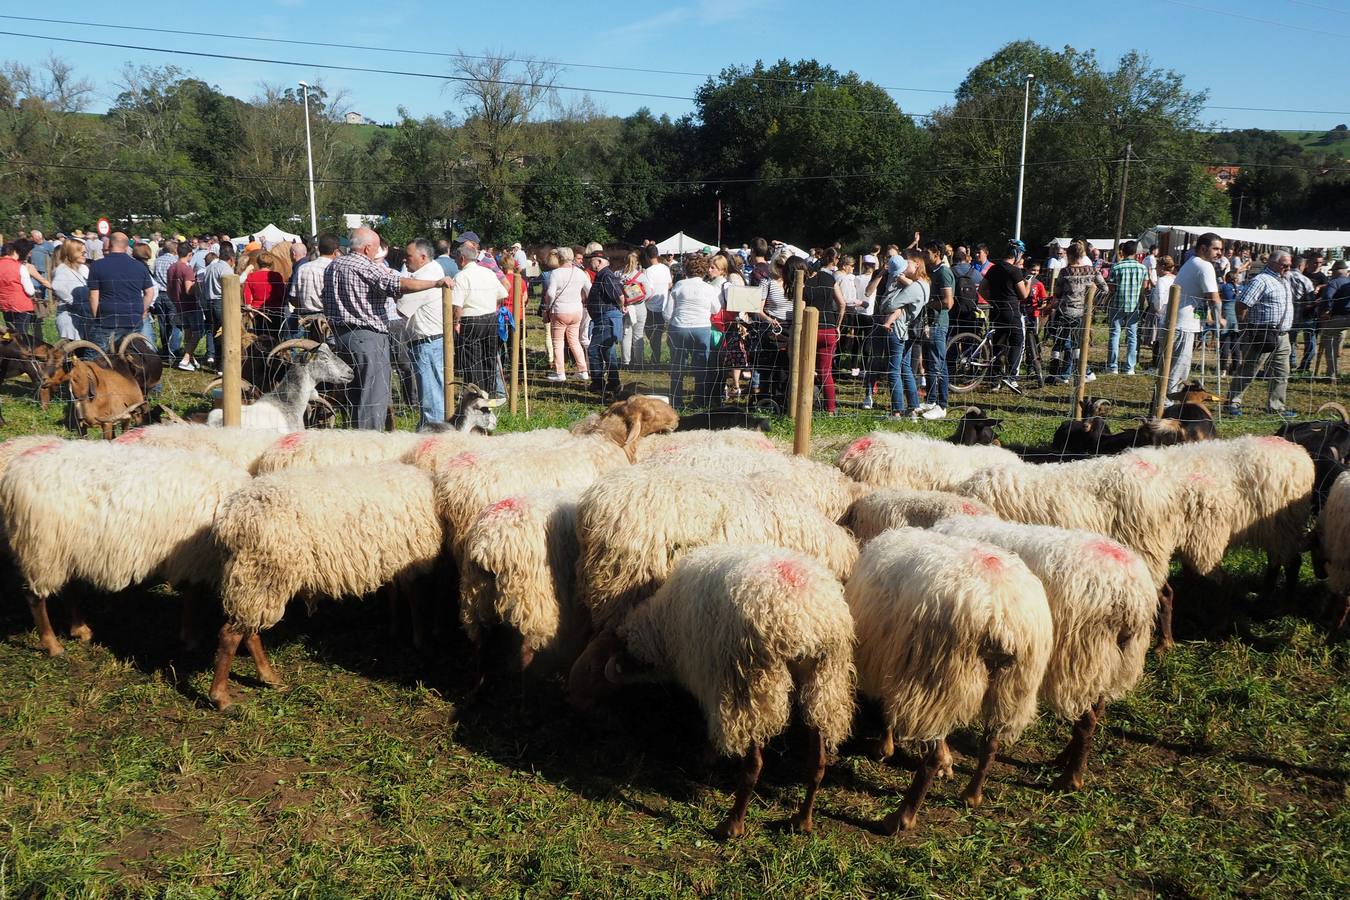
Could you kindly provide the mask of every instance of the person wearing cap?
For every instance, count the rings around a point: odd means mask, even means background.
[[[1233,416],[1241,416],[1242,395],[1260,371],[1269,365],[1267,410],[1286,418],[1294,418],[1298,414],[1286,408],[1285,403],[1290,366],[1289,332],[1293,324],[1294,310],[1294,295],[1289,276],[1292,265],[1292,254],[1285,250],[1276,250],[1269,255],[1266,269],[1248,280],[1239,298],[1239,316],[1243,322],[1239,346],[1241,362],[1228,390],[1226,413]]]
[[[592,392],[616,395],[620,389],[619,364],[617,349],[622,334],[624,300],[623,283],[601,245],[592,243],[586,257],[587,268],[594,274],[593,283],[586,296],[585,306],[592,323],[591,341],[587,349]],[[626,261],[626,253],[616,254],[616,265],[621,268]]]
[[[522,247],[521,242],[515,242],[510,245],[510,250],[517,265],[517,271],[523,272],[527,266],[529,261],[527,256]]]
[[[451,280],[444,278],[432,280],[404,276],[376,260],[381,247],[379,237],[372,229],[361,227],[350,232],[350,252],[333,260],[324,271],[323,308],[333,330],[335,349],[355,370],[356,409],[355,428],[379,431],[385,427],[389,409],[392,373],[388,324],[384,311],[386,297],[399,298],[403,293],[440,287]]]
[[[1007,244],[1002,259],[987,266],[979,283],[978,292],[990,305],[990,324],[994,331],[995,350],[997,358],[1002,360],[1000,381],[994,384],[991,389],[996,390],[1002,385],[1014,390],[1018,389],[1016,378],[1020,366],[1024,343],[1021,307],[1030,292],[1019,264],[1025,252],[1025,246],[1020,239],[1010,239]],[[982,244],[977,249],[977,265],[982,257],[987,261],[987,252]]]

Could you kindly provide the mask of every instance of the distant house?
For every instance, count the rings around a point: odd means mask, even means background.
[[[1240,171],[1240,167],[1234,166],[1213,166],[1205,168],[1207,173],[1214,178],[1215,186],[1220,190],[1226,191],[1236,179]]]
[[[347,112],[345,115],[345,123],[351,125],[359,125],[366,124],[366,121],[362,114],[355,112]]]

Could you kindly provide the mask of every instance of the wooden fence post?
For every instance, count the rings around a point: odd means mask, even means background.
[[[1168,382],[1170,378],[1173,355],[1173,347],[1181,296],[1181,287],[1174,283],[1169,290],[1167,317],[1164,335],[1161,339],[1165,342],[1161,345],[1162,355],[1159,363],[1151,414],[1155,418],[1160,417],[1166,403]]]
[[[453,288],[448,284],[442,286],[443,346],[443,378],[445,402],[444,407],[444,415],[447,422],[452,419],[455,409],[455,351],[454,344],[455,334],[453,324]]]
[[[242,388],[242,296],[239,276],[231,274],[222,277],[222,336],[223,348],[221,368],[222,382],[222,424],[227,427],[237,427],[241,426]]]
[[[787,402],[787,415],[795,418],[798,406],[798,397],[801,375],[799,361],[799,350],[801,326],[803,321],[805,268],[798,270],[793,287],[793,308],[792,331],[789,338],[789,382]]]
[[[814,400],[814,361],[818,342],[819,310],[811,306],[805,310],[800,329],[801,339],[798,356],[799,366],[798,403],[795,411],[794,454],[806,456],[810,454],[810,446]]]
[[[1088,356],[1091,343],[1091,332],[1097,286],[1091,283],[1087,288],[1085,302],[1082,337],[1079,349],[1080,356],[1078,360],[1074,408],[1072,413],[1073,419],[1081,419],[1086,388],[1086,378],[1088,366]]]
[[[511,361],[510,366],[509,411],[513,416],[517,413],[519,388],[520,358],[522,348],[520,331],[523,321],[523,306],[521,294],[521,285],[522,277],[517,273],[512,285],[512,312],[514,323],[509,344]]]

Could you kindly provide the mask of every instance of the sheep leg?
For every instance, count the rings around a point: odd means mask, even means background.
[[[425,605],[418,591],[408,582],[400,580],[395,582],[396,595],[405,599],[409,610],[413,648],[419,652],[426,650],[428,645],[426,636],[425,611]]]
[[[810,733],[810,756],[808,764],[806,792],[800,809],[791,819],[789,823],[791,830],[803,833],[810,833],[813,829],[813,812],[815,801],[825,773],[827,757],[823,735],[818,728],[811,728]]]
[[[1075,722],[1072,737],[1062,756],[1064,760],[1063,770],[1054,783],[1054,789],[1065,791],[1076,791],[1082,789],[1084,773],[1093,735],[1104,713],[1105,699],[1100,699]]]
[[[272,666],[265,652],[258,633],[248,634],[244,642],[247,649],[254,662],[260,680],[270,687],[275,688],[282,688],[284,684]]]
[[[67,603],[69,607],[70,621],[70,635],[84,643],[92,641],[92,630],[83,615],[77,603],[67,595]]]
[[[983,796],[983,787],[1000,746],[1000,739],[992,733],[988,733],[982,746],[977,767],[967,787],[961,797],[968,807],[977,808],[982,804]]]
[[[64,647],[56,636],[48,615],[46,600],[29,591],[27,595],[30,611],[39,635],[40,642],[45,652],[52,657],[61,656],[64,652]]]
[[[898,831],[911,829],[914,825],[918,810],[931,786],[939,767],[939,752],[936,744],[922,759],[899,808],[884,819],[878,826],[882,834],[893,835]]]
[[[895,752],[894,732],[892,726],[887,726],[882,734],[873,744],[870,755],[875,761],[880,762],[890,758]]]
[[[954,761],[950,748],[945,739],[939,739],[936,750],[938,763],[935,777],[942,778],[952,778],[954,775]]]
[[[1339,609],[1333,614],[1330,631],[1335,635],[1345,629],[1348,619],[1350,619],[1350,592],[1340,599]]]
[[[1170,584],[1165,581],[1158,593],[1159,604],[1158,623],[1158,643],[1156,649],[1160,655],[1165,653],[1174,646],[1172,627],[1174,593]]]
[[[213,678],[208,697],[215,705],[218,711],[224,711],[232,705],[232,699],[229,692],[228,683],[232,662],[238,647],[244,636],[242,632],[236,631],[228,622],[220,629]]]
[[[180,595],[181,603],[181,611],[179,641],[185,650],[192,651],[198,649],[199,639],[196,617],[196,604],[190,594],[183,591]]]
[[[732,809],[725,820],[714,831],[714,836],[720,840],[741,836],[744,831],[744,825],[749,803],[763,766],[761,748],[757,745],[752,745],[744,758],[741,780],[736,792]]]
[[[1298,589],[1302,561],[1301,554],[1295,554],[1285,561],[1285,576],[1286,590],[1292,593]]]

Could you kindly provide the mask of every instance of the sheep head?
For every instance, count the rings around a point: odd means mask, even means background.
[[[611,670],[611,660],[624,654],[624,645],[615,631],[607,629],[594,637],[574,663],[569,673],[567,691],[569,704],[582,713],[593,709],[600,698],[612,693],[619,684],[608,677]]]
[[[656,433],[667,433],[675,430],[679,425],[679,416],[667,402],[649,396],[637,395],[612,404],[598,420],[595,430],[606,435],[623,448],[630,462],[635,464],[637,441],[642,437]]]

